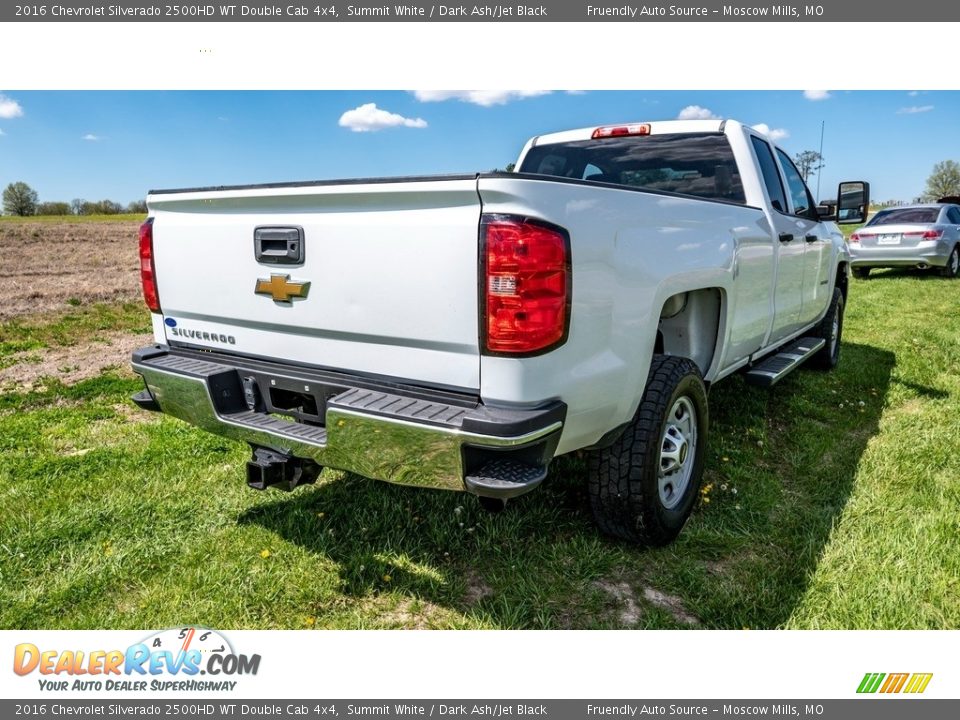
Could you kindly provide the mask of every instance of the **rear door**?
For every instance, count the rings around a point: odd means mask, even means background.
[[[159,296],[169,343],[451,388],[479,389],[478,295],[477,287],[480,204],[475,177],[415,181],[327,184],[151,194],[147,202],[154,221],[154,248]],[[302,242],[302,258],[288,254],[291,242]]]

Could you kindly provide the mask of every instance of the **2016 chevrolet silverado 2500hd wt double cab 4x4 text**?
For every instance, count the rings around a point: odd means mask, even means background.
[[[247,479],[252,487],[296,487],[327,466],[402,484],[470,491],[492,506],[540,485],[553,457],[581,449],[591,452],[587,487],[600,529],[627,540],[661,545],[675,537],[693,509],[703,469],[709,419],[707,386],[739,370],[758,384],[771,385],[807,358],[830,369],[838,361],[850,258],[833,219],[818,217],[815,203],[791,159],[753,129],[733,121],[675,121],[581,129],[536,137],[527,143],[512,173],[153,191],[148,198],[149,218],[140,231],[141,274],[157,344],[134,352],[133,366],[147,384],[134,401],[252,446]],[[849,184],[839,196],[846,222],[868,203],[866,184]]]

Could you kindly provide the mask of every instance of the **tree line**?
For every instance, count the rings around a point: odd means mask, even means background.
[[[38,193],[25,182],[12,182],[4,189],[2,198],[4,214],[20,216],[50,215],[55,216],[82,215],[111,215],[124,213],[137,214],[145,214],[147,210],[146,200],[133,201],[125,205],[109,199],[94,201],[77,198],[69,202],[63,201],[40,201]]]

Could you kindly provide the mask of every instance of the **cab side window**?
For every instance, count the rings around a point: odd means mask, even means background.
[[[760,167],[763,180],[773,208],[782,213],[787,213],[786,198],[782,182],[769,144],[757,137],[751,135],[754,151]]]
[[[950,207],[947,212],[948,222],[952,224],[956,224],[960,225],[960,209],[954,207]]]
[[[818,219],[814,201],[802,177],[791,159],[782,151],[778,149],[777,153],[786,178],[793,206],[793,214],[802,217],[813,219]]]

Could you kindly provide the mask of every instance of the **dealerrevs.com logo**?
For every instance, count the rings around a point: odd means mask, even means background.
[[[857,689],[857,694],[871,694],[875,693],[888,694],[919,694],[924,692],[933,677],[933,673],[866,673]]]
[[[235,652],[231,643],[220,633],[205,628],[187,627],[162,631],[122,650],[104,650],[48,649],[29,643],[18,644],[14,650],[13,671],[20,676],[29,676],[36,673],[40,689],[47,691],[107,691],[126,692],[159,691],[233,691],[238,681],[232,678],[257,674],[261,660],[260,654],[247,655]]]

